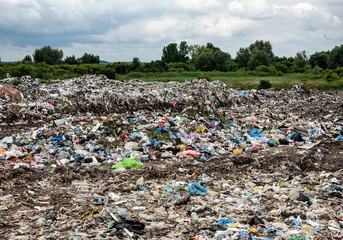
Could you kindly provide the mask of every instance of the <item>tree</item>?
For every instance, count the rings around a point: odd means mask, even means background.
[[[328,61],[328,68],[333,69],[337,68],[338,67],[342,67],[343,65],[343,45],[342,45],[339,47],[337,46],[330,51]]]
[[[139,58],[135,57],[134,57],[132,61],[131,68],[132,71],[138,71],[140,68],[140,62]]]
[[[270,42],[261,40],[261,41],[257,40],[256,42],[251,44],[248,48],[240,48],[236,55],[236,57],[235,61],[237,62],[238,68],[248,67],[252,70],[254,70],[257,66],[262,65],[268,66],[274,62],[274,55],[272,50],[272,46]]]
[[[195,58],[194,64],[196,69],[202,71],[211,71],[215,69],[215,61],[214,54],[210,52],[204,52],[200,54]]]
[[[220,52],[220,48],[216,47],[211,43],[207,43],[206,46],[206,48],[212,50],[214,52],[219,50]]]
[[[33,54],[34,62],[37,63],[44,62],[50,65],[59,64],[62,62],[63,52],[62,50],[57,49],[53,49],[49,46],[44,46],[44,47],[40,49],[36,49],[34,53]]]
[[[77,65],[79,63],[75,56],[74,55],[66,57],[64,61],[66,64],[73,65]]]
[[[243,67],[247,68],[248,66],[248,62],[251,56],[251,54],[248,48],[240,48],[236,55],[235,61],[237,62],[238,68],[243,68]]]
[[[161,60],[167,63],[174,62],[178,62],[178,56],[177,43],[171,43],[169,44],[163,48],[162,56]]]
[[[100,59],[99,56],[96,56],[92,54],[84,53],[84,54],[81,58],[77,59],[83,64],[98,64],[100,63]]]
[[[257,41],[249,46],[249,49],[251,53],[256,49],[265,52],[268,56],[269,60],[272,61],[274,57],[274,55],[272,51],[272,46],[270,42],[268,41],[264,42],[263,40],[257,40]]]
[[[168,66],[167,66],[166,62],[159,60],[155,60],[157,61],[151,61],[150,63],[146,63],[142,65],[142,71],[145,72],[163,72],[167,71]]]
[[[179,60],[180,62],[184,62],[184,63],[188,61],[189,59],[188,54],[189,54],[187,42],[185,41],[181,41],[181,43],[179,45],[178,56],[179,54]]]
[[[128,63],[124,62],[115,62],[117,63],[113,63],[114,69],[115,67],[115,72],[119,74],[126,74],[128,73],[130,69],[130,65]]]
[[[32,63],[32,59],[30,55],[26,55],[23,60],[24,64],[25,62],[28,63],[26,62]]]
[[[313,67],[317,66],[323,69],[327,69],[328,66],[329,52],[325,52],[324,51],[320,52],[317,52],[311,55],[309,59],[309,62],[312,68],[315,68]]]
[[[103,73],[106,77],[107,75],[107,78],[111,79],[115,79],[116,77],[116,71],[114,67],[110,64],[107,64],[105,68],[102,69],[102,75]]]
[[[164,47],[162,51],[162,55],[161,60],[167,63],[174,62],[187,62],[189,58],[188,57],[188,46],[186,42],[184,41],[182,41],[179,46],[178,48],[177,43],[171,43]]]
[[[250,69],[253,70],[257,67],[262,65],[269,66],[270,62],[270,60],[267,52],[262,50],[256,49],[254,49],[249,60],[247,64]]]
[[[275,67],[277,71],[279,71],[283,73],[287,73],[288,72],[288,68],[286,64],[280,62],[276,62],[274,65],[274,67]]]
[[[204,52],[209,52],[212,50],[203,45],[191,45],[189,46],[188,47],[188,51],[190,54],[193,61],[196,57],[197,56]]]
[[[226,72],[233,69],[229,69],[231,68],[230,61],[231,63],[231,55],[228,53],[224,52],[219,49],[214,52],[215,66],[215,70],[220,71]]]
[[[295,64],[300,68],[306,67],[305,66],[308,60],[308,58],[305,50],[302,51],[297,53],[294,59],[294,64]]]
[[[235,67],[231,62],[231,57],[229,53],[224,52],[219,49],[221,48],[216,47],[211,43],[207,43],[206,46],[194,45],[190,46],[189,49],[190,52],[192,57],[191,62],[193,62],[196,69],[202,71],[211,71],[215,70],[220,71],[227,71],[231,70]]]

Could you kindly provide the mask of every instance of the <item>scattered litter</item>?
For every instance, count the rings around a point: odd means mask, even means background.
[[[246,90],[233,89],[218,81],[209,82],[202,79],[192,81],[159,83],[134,80],[123,82],[108,79],[103,75],[90,75],[79,78],[57,81],[50,85],[38,84],[30,78],[22,79],[22,84],[13,91],[21,97],[2,96],[0,103],[1,113],[0,123],[2,127],[0,142],[0,239],[141,239],[290,239],[294,240],[313,239],[340,239],[343,235],[343,186],[342,161],[343,109],[341,93],[321,92],[308,88],[303,84],[298,84],[291,89],[278,91],[274,89]]]

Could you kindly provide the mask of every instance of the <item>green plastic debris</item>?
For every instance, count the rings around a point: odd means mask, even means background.
[[[116,169],[121,168],[132,169],[136,169],[143,168],[142,164],[137,162],[137,160],[133,158],[128,158],[124,160],[124,161],[116,163],[116,164],[112,166],[112,167]]]
[[[213,113],[213,110],[208,106],[206,106],[208,114],[209,113]]]
[[[306,237],[305,236],[301,234],[296,234],[298,235],[292,235],[290,239],[291,240],[306,240]]]
[[[113,228],[115,221],[110,221],[112,222],[108,223],[108,227],[111,228]]]

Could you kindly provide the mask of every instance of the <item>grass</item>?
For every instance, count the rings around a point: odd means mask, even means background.
[[[321,91],[343,91],[343,78],[342,76],[337,80],[330,82],[326,81],[325,74],[301,73],[289,73],[278,76],[261,76],[249,74],[248,72],[202,72],[210,77],[211,81],[219,80],[225,83],[230,87],[234,88],[249,89],[257,89],[260,80],[267,80],[271,82],[273,88],[278,90],[291,88],[294,85],[300,83],[306,83],[309,88],[316,88]],[[197,78],[202,73],[198,72],[162,72],[152,73],[133,72],[123,75],[118,75],[117,80],[128,81],[132,79],[140,79],[144,81],[155,82],[165,82],[174,81],[179,82],[190,81]],[[269,75],[267,74],[259,74],[262,75]]]

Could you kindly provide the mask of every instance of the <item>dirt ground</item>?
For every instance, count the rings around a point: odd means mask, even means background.
[[[342,233],[343,226],[338,225],[341,232],[330,233],[329,221],[342,222],[342,213],[343,153],[342,140],[338,140],[337,136],[342,133],[342,113],[343,107],[341,94],[331,93],[320,93],[315,90],[310,90],[301,85],[294,89],[276,93],[272,90],[253,92],[246,98],[239,97],[238,92],[224,88],[228,96],[234,96],[223,109],[222,102],[216,100],[217,85],[213,85],[213,92],[203,99],[213,101],[210,106],[226,116],[227,122],[241,129],[241,138],[252,126],[250,115],[255,118],[255,124],[268,131],[282,128],[283,122],[295,131],[294,122],[303,128],[309,122],[319,121],[326,134],[316,135],[312,146],[306,149],[295,141],[288,145],[267,146],[260,150],[252,151],[244,149],[242,154],[233,154],[232,149],[225,154],[214,154],[214,159],[203,160],[200,156],[189,158],[170,158],[159,160],[144,161],[141,169],[114,170],[111,163],[95,166],[84,164],[80,167],[72,166],[64,166],[37,168],[22,166],[15,168],[8,163],[11,159],[0,160],[0,239],[36,239],[43,240],[66,239],[128,239],[124,232],[110,227],[111,215],[104,210],[108,207],[116,213],[122,208],[126,209],[128,218],[141,221],[129,224],[147,224],[145,230],[129,229],[133,232],[137,231],[141,239],[193,239],[200,234],[212,239],[220,227],[213,223],[219,218],[232,216],[245,227],[245,231],[252,237],[266,234],[274,240],[275,233],[265,233],[266,228],[262,228],[249,223],[258,215],[276,229],[281,221],[286,221],[290,231],[299,231],[300,227],[291,225],[294,219],[308,221],[307,213],[316,212],[316,220],[321,224],[316,239],[332,239]],[[0,138],[38,129],[55,119],[88,113],[99,116],[115,110],[119,113],[125,110],[115,108],[119,104],[107,105],[105,99],[97,105],[87,105],[90,99],[83,99],[87,104],[75,111],[77,101],[74,95],[69,100],[56,98],[56,106],[60,103],[63,108],[55,109],[51,118],[48,111],[46,115],[39,119],[41,108],[23,115],[19,114],[19,107],[5,118],[0,128]],[[151,117],[151,122],[161,121],[163,113],[168,110],[171,115],[190,106],[203,112],[196,116],[203,119],[197,123],[214,129],[215,116],[206,119],[206,105],[190,97],[190,102],[177,102],[179,110],[161,98],[154,102],[146,101],[142,106],[129,102],[123,105],[127,111],[124,115],[130,115],[140,107],[147,110],[147,123],[154,107],[159,110],[159,118]],[[316,207],[307,206],[289,196],[293,189],[310,196],[316,200]],[[186,186],[195,182],[201,183],[210,193],[204,196],[189,196]],[[112,193],[119,195],[118,199],[109,197],[104,204],[95,205],[94,194],[108,197]],[[192,212],[196,212],[202,220],[195,223],[190,220]],[[221,141],[216,132],[210,136],[220,145]],[[243,202],[243,206],[232,204],[238,199]],[[187,123],[188,133],[196,130]],[[145,211],[133,209],[141,204]],[[199,86],[208,86],[209,82],[200,82]],[[253,226],[257,230],[257,234],[249,232]],[[72,105],[62,105],[63,101],[72,102]],[[40,151],[29,147],[33,154]],[[167,224],[163,226],[155,226],[162,222]],[[177,187],[170,187],[180,183],[184,184]],[[174,143],[173,150],[179,151]],[[181,90],[188,91],[187,85]],[[22,120],[23,124],[14,124]],[[189,114],[189,119],[196,119]],[[113,137],[119,138],[119,133]],[[57,158],[56,152],[52,157]],[[318,209],[324,209],[321,213]]]
[[[42,210],[46,219],[59,219],[78,218],[80,222],[91,212],[92,202],[86,202],[86,206],[72,210],[78,204],[75,199],[77,192],[71,188],[72,182],[85,180],[94,184],[92,191],[97,188],[97,193],[105,195],[109,190],[128,194],[140,190],[136,187],[128,187],[124,185],[129,182],[135,183],[139,178],[143,177],[145,181],[165,184],[172,180],[187,181],[203,176],[209,176],[210,178],[238,182],[245,178],[252,180],[256,184],[263,186],[271,182],[286,181],[300,175],[305,176],[309,173],[326,171],[334,173],[342,169],[343,161],[343,146],[340,142],[323,139],[319,145],[304,154],[299,154],[298,150],[290,147],[274,148],[257,157],[253,155],[249,156],[237,156],[225,159],[216,159],[209,161],[198,160],[180,161],[151,161],[145,164],[143,169],[129,170],[122,172],[115,172],[110,166],[92,167],[75,167],[51,169],[47,171],[26,168],[10,169],[0,169],[0,190],[2,196],[10,195],[14,197],[14,204],[6,211],[0,211],[0,236],[4,239],[11,233],[22,227],[23,223],[28,225],[29,239],[43,239],[37,230],[41,228],[31,219],[37,219],[37,215],[42,215]],[[166,228],[162,230],[152,230],[141,237],[145,239],[157,239],[175,231],[171,228]],[[182,239],[193,239],[202,228],[193,225],[179,233]],[[61,233],[75,230],[72,226],[60,228],[51,231],[61,237]],[[217,184],[211,181],[201,183],[209,187],[221,188]],[[318,161],[313,156],[319,151],[325,155]],[[306,183],[315,186],[317,180],[309,179]],[[201,217],[210,214],[205,210],[197,214]],[[122,239],[115,237],[111,238],[105,232],[106,239]],[[325,235],[316,239],[328,239]],[[343,181],[341,173],[338,181]],[[31,234],[32,230],[36,230],[37,234]],[[87,239],[99,239],[94,236]],[[43,235],[47,236],[51,233],[47,232]],[[59,239],[72,239],[60,237]],[[86,226],[91,228],[96,226]],[[155,203],[156,207],[160,205]]]

